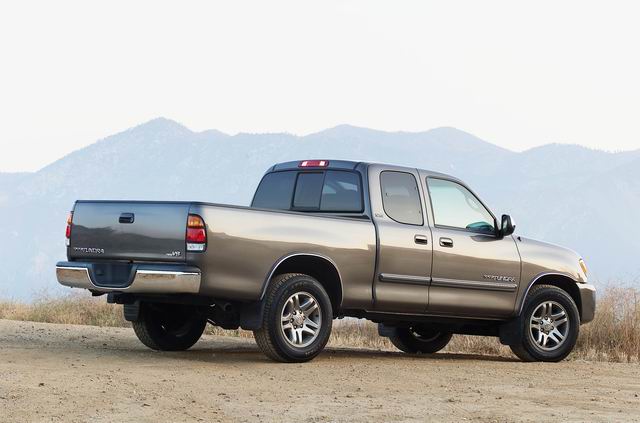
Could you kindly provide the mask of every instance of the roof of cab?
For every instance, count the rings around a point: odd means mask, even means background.
[[[391,168],[418,169],[417,170],[427,174],[429,176],[447,178],[445,179],[459,180],[456,177],[446,174],[425,169],[381,163],[377,163],[357,161],[342,160],[322,159],[328,162],[328,166],[318,167],[307,167],[301,168],[300,165],[303,161],[310,161],[310,159],[303,160],[299,160],[279,163],[268,169],[267,173],[275,171],[309,169],[330,169],[355,170],[360,165],[367,167],[372,165],[387,166]]]

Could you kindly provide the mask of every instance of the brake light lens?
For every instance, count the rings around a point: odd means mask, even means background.
[[[71,211],[68,216],[67,221],[65,237],[66,237],[66,245],[69,246],[71,233],[72,227],[73,215],[73,211]]]
[[[199,228],[187,228],[187,241],[190,242],[198,243],[202,243],[206,242],[206,234],[205,229]]]
[[[299,163],[299,167],[303,168],[306,167],[326,167],[329,165],[329,161],[325,160],[307,160]]]
[[[203,219],[197,215],[189,215],[187,223],[186,236],[187,251],[194,252],[201,252],[205,250],[207,238],[206,233],[206,227]]]

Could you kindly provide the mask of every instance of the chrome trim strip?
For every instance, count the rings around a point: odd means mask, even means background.
[[[474,281],[470,280],[463,280],[440,278],[433,278],[430,286],[438,287],[457,288],[478,289],[482,290],[503,291],[512,292],[516,290],[518,285],[517,283],[499,282]]]
[[[86,267],[78,267],[56,266],[56,276],[60,284],[71,287],[95,290],[102,292],[158,293],[199,293],[201,280],[201,274],[193,272],[166,271],[158,270],[149,270],[141,269],[137,270],[133,280],[129,286],[121,288],[113,287],[105,287],[94,284]]]
[[[399,283],[421,285],[428,285],[431,281],[431,277],[426,277],[410,275],[404,275],[384,273],[380,273],[378,277],[379,281],[383,282],[394,283]]]

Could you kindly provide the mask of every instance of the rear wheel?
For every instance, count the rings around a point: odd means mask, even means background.
[[[187,350],[199,340],[206,326],[207,320],[206,316],[200,314],[197,308],[183,305],[142,303],[138,320],[132,322],[134,331],[140,341],[146,346],[154,350],[171,351],[178,351]]]
[[[428,328],[420,327],[410,327],[406,328],[395,328],[392,335],[389,338],[393,345],[403,352],[412,354],[419,353],[436,353],[445,347],[452,338],[452,334],[448,332],[444,332]]]
[[[320,283],[310,276],[301,274],[284,274],[276,277],[272,280],[266,293],[262,327],[254,332],[254,336],[258,345],[265,355],[276,361],[285,362],[303,362],[311,360],[321,352],[328,341],[331,332],[333,315],[331,303],[327,293]]]
[[[523,312],[519,319],[521,338],[518,343],[510,346],[513,352],[524,361],[540,361],[555,362],[560,361],[570,354],[575,345],[579,333],[580,319],[576,304],[567,292],[554,286],[546,285],[542,285],[533,287],[525,301]]]

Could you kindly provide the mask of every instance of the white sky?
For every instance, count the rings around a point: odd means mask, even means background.
[[[19,1],[0,4],[0,171],[35,170],[76,149],[111,134],[161,115],[176,120],[195,130],[215,128],[227,132],[287,132],[305,134],[343,123],[388,130],[424,130],[440,126],[453,126],[515,151],[551,142],[574,143],[607,150],[640,149],[640,7],[637,2],[560,2],[416,1],[318,1],[193,2],[125,1]]]

